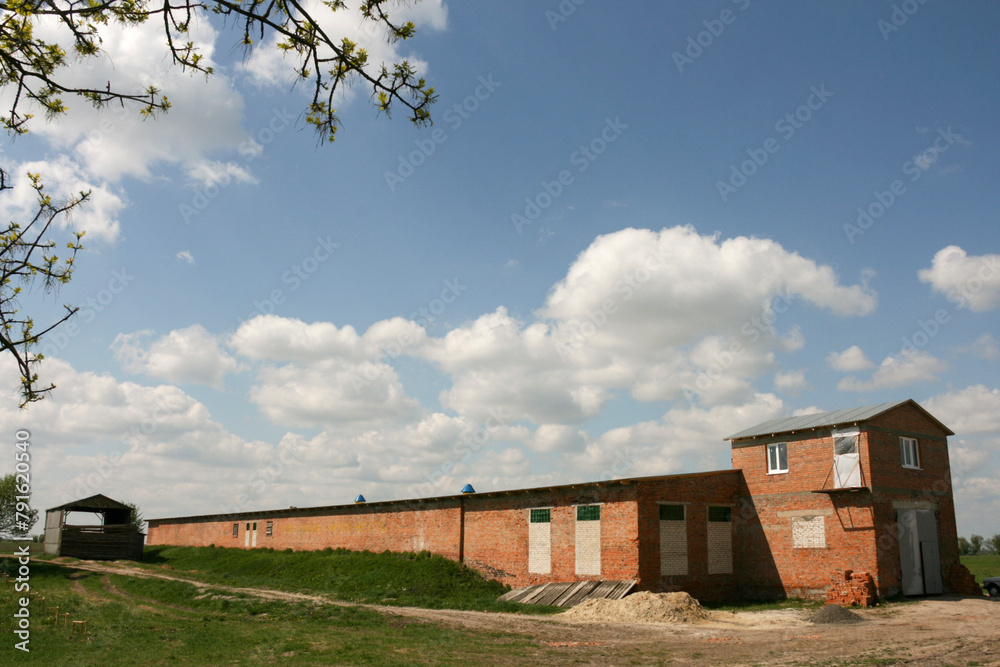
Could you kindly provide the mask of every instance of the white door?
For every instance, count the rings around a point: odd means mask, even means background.
[[[255,521],[252,525],[251,547],[257,547],[257,524]]]
[[[919,551],[919,543],[916,516],[916,510],[910,509],[900,509],[898,512],[897,521],[899,532],[899,544],[903,595],[922,595],[924,591],[923,587],[922,560]]]
[[[901,509],[898,512],[899,543],[903,594],[908,596],[938,594],[943,593],[943,588],[936,517],[933,510]]]
[[[936,540],[931,541],[920,541],[921,554],[923,567],[924,582],[924,592],[928,595],[943,594],[943,589],[938,544]]]
[[[250,547],[250,530],[251,524],[247,522],[244,538],[244,547]]]

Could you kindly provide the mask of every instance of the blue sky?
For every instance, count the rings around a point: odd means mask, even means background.
[[[46,375],[59,385],[52,399],[18,412],[13,386],[0,412],[7,433],[27,426],[33,433],[35,504],[44,508],[95,492],[139,503],[148,517],[350,502],[358,492],[373,500],[448,494],[470,481],[479,491],[728,467],[727,435],[773,417],[914,398],[955,431],[951,449],[960,533],[999,533],[1000,359],[1000,239],[997,232],[999,10],[991,3],[843,2],[836,6],[728,0],[621,9],[597,2],[516,2],[493,6],[423,2],[408,11],[419,28],[414,40],[390,47],[371,39],[354,14],[343,12],[330,25],[369,44],[373,59],[409,57],[439,92],[433,128],[376,115],[359,83],[340,102],[341,129],[334,145],[323,145],[303,122],[306,92],[264,45],[244,61],[222,26],[198,25],[194,34],[217,70],[209,80],[164,67],[153,25],[106,37],[103,59],[67,70],[81,81],[159,82],[175,106],[155,123],[114,108],[100,115],[77,102],[66,117],[4,145],[2,159],[10,174],[39,170],[57,195],[92,187],[93,199],[71,222],[89,232],[74,280],[55,297],[31,294],[24,305],[54,315],[63,302],[82,306],[74,325],[48,341]],[[28,202],[22,184],[1,205],[14,217]]]

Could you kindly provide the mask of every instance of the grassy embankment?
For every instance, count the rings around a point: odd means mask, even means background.
[[[8,638],[0,648],[0,664],[22,664],[70,665],[269,664],[474,664],[506,664],[542,661],[550,650],[520,635],[463,631],[353,606],[263,600],[242,593],[200,587],[193,583],[84,572],[49,563],[39,544],[32,544],[30,584],[35,596],[31,604],[31,653],[15,651],[14,617],[21,594],[9,583],[0,583],[0,635]],[[360,553],[343,551],[289,552],[211,548],[149,547],[142,563],[132,564],[155,573],[228,586],[265,588],[325,595],[344,601],[451,609],[543,613],[555,610],[495,601],[506,587],[452,561],[428,554]],[[89,636],[72,635],[72,626],[54,625],[55,606],[71,620],[88,620]],[[9,557],[0,562],[0,571],[16,576],[17,563]],[[0,544],[0,553],[13,553],[11,543]]]
[[[428,553],[354,552],[346,550],[298,551],[252,550],[206,547],[201,548],[153,546],[145,548],[143,562],[128,564],[155,572],[203,582],[228,586],[266,588],[302,593],[326,595],[341,601],[427,608],[546,614],[556,612],[558,608],[498,602],[496,598],[510,589],[497,581],[483,578],[478,572],[446,558]],[[41,545],[32,545],[33,559],[44,560],[50,557],[41,552]],[[4,544],[0,544],[0,553],[12,553]]]
[[[94,667],[232,664],[326,665],[524,664],[537,658],[543,665],[550,650],[522,636],[503,633],[474,633],[390,615],[359,607],[262,600],[241,594],[207,591],[185,582],[145,579],[78,571],[37,560],[30,565],[30,583],[35,595],[30,606],[30,653],[16,650],[15,619],[19,595],[9,583],[0,584],[0,664]],[[73,634],[72,621],[87,621],[89,635]],[[55,625],[55,607],[60,614],[69,614],[69,628],[65,616]],[[12,560],[6,559],[1,567],[10,572]]]

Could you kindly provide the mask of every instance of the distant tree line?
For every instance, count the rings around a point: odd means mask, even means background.
[[[974,534],[969,538],[961,537],[958,538],[959,555],[979,555],[1000,554],[1000,534],[996,534],[992,537],[987,539],[980,535]]]

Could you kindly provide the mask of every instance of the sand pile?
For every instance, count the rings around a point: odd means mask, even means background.
[[[636,623],[694,623],[709,620],[709,614],[701,606],[697,600],[685,592],[663,593],[653,593],[644,591],[629,595],[620,600],[598,599],[589,599],[566,612],[564,616],[577,620],[590,621]]]
[[[814,623],[821,624],[846,623],[853,623],[865,621],[861,616],[836,604],[828,604],[810,617],[809,620]]]

